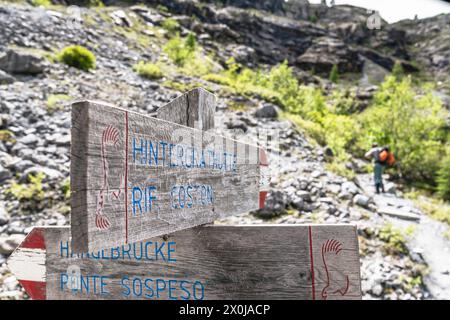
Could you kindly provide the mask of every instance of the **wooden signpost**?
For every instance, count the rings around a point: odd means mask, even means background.
[[[205,225],[216,219],[262,207],[267,193],[260,181],[264,181],[261,168],[269,165],[264,149],[213,134],[210,129],[214,128],[214,96],[203,89],[196,89],[183,95],[158,110],[157,119],[101,103],[86,101],[73,104],[72,110],[71,185],[71,227],[35,227],[8,260],[8,265],[32,299],[167,299],[178,300],[233,299],[361,299],[359,254],[356,227],[351,225],[280,225],[236,226]]]
[[[72,107],[71,192],[71,206],[72,247],[75,252],[88,252],[133,242],[212,222],[216,219],[257,209],[260,205],[259,192],[260,166],[266,164],[264,151],[257,147],[209,133],[203,130],[213,126],[214,96],[201,89],[189,92],[158,112],[165,119],[173,118],[179,124],[102,104],[86,101],[75,103]],[[181,124],[197,125],[199,129],[187,127]]]
[[[176,232],[164,237],[156,237],[140,242],[103,250],[87,255],[70,254],[70,227],[36,227],[8,259],[9,267],[33,299],[162,299],[185,300],[230,299],[302,299],[306,300],[347,299],[361,299],[358,244],[355,225],[265,225],[261,226],[204,226]]]

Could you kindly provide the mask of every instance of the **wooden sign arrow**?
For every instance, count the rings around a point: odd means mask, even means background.
[[[186,300],[221,299],[361,299],[359,254],[356,227],[349,225],[297,225],[223,226],[213,225],[178,231],[166,237],[157,237],[137,243],[124,245],[90,254],[76,255],[70,249],[70,227],[35,227],[8,260],[8,266],[32,299],[163,299]]]
[[[84,101],[72,104],[71,188],[71,221],[72,247],[75,252],[90,252],[137,241],[208,223],[220,218],[257,209],[264,204],[265,192],[260,193],[260,166],[267,166],[267,157],[261,148],[183,125],[98,103]],[[187,98],[177,99],[175,104],[185,106],[184,111],[178,107],[172,117],[167,110],[161,114],[180,123],[190,124],[192,111],[196,112],[200,129],[204,129],[211,125],[210,116],[213,111],[211,94],[201,89],[188,93]],[[192,98],[198,99],[193,105]]]

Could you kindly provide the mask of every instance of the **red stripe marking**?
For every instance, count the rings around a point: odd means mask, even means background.
[[[259,208],[261,209],[265,207],[265,203],[267,195],[268,192],[266,191],[260,191],[259,194]]]
[[[34,300],[46,300],[46,282],[34,281],[22,280],[18,280],[29,296]]]
[[[125,205],[125,243],[128,243],[128,210],[127,187],[128,167],[128,112],[125,112],[125,130],[126,134],[125,149],[125,175],[124,179]]]
[[[311,275],[312,281],[311,279],[312,285],[312,299],[315,300],[315,286],[314,267],[313,253],[312,236],[312,228],[313,227],[309,226],[309,242],[310,252],[311,270]]]
[[[20,245],[20,247],[34,249],[46,249],[45,245],[44,230],[43,228],[33,228],[32,231],[31,231]]]
[[[259,155],[260,165],[263,166],[268,166],[268,162],[267,155],[264,149],[260,148],[259,149]]]

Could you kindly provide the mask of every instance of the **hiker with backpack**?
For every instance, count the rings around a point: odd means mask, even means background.
[[[374,143],[369,151],[364,155],[368,159],[374,158],[374,180],[376,192],[378,194],[381,192],[385,192],[382,176],[384,171],[387,166],[392,166],[395,162],[394,154],[390,151],[389,146],[382,147],[378,147],[378,143]]]

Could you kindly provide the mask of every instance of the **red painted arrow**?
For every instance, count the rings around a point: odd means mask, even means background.
[[[17,247],[8,260],[7,264],[9,268],[14,274],[29,296],[35,300],[45,300],[46,298],[45,262],[46,258],[45,234],[45,229],[34,227],[21,244]]]

